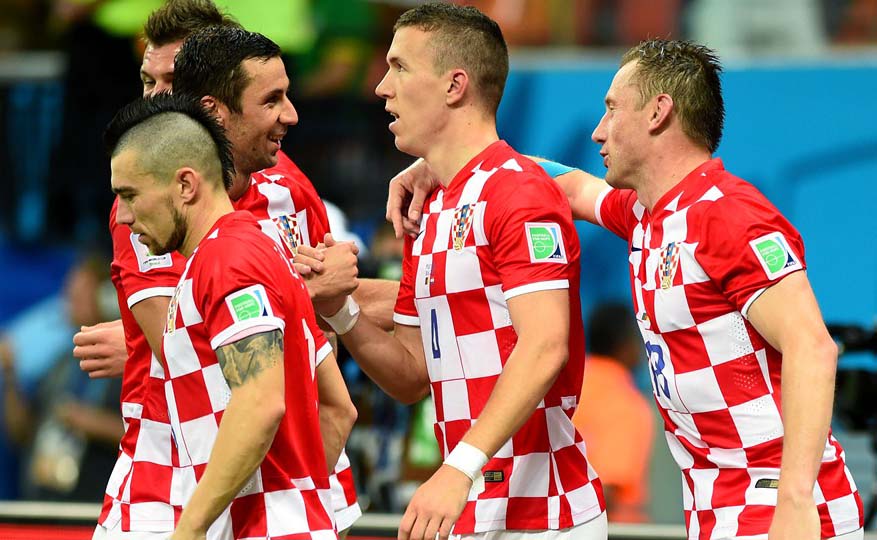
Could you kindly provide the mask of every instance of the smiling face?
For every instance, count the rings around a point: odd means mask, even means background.
[[[218,104],[217,109],[233,149],[235,168],[239,175],[248,176],[254,172],[276,165],[278,152],[288,128],[298,122],[297,113],[287,95],[289,83],[282,60],[278,56],[265,60],[254,58],[244,60],[241,65],[249,80],[241,95],[239,113],[232,111],[223,104]]]
[[[388,71],[374,92],[386,101],[386,109],[395,119],[388,127],[395,136],[395,144],[399,150],[414,156],[422,157],[447,122],[448,108],[446,104],[446,94],[450,81],[442,74],[437,74],[434,63],[434,52],[429,43],[430,34],[414,27],[402,27],[397,30],[387,55]]]
[[[641,183],[639,179],[642,174],[642,168],[647,150],[649,134],[649,114],[646,107],[641,107],[641,98],[638,88],[631,83],[631,78],[636,68],[636,62],[629,62],[620,68],[616,74],[605,97],[606,110],[591,138],[601,146],[600,152],[607,170],[605,181],[613,187],[636,189]]]
[[[186,227],[182,216],[174,205],[173,196],[174,182],[159,180],[144,172],[140,166],[136,149],[125,149],[111,159],[111,179],[112,189],[119,197],[116,222],[122,225],[128,225],[132,232],[140,235],[138,240],[147,247],[152,254],[159,255],[178,250],[185,237]]]
[[[182,44],[182,39],[157,47],[148,42],[144,55],[140,71],[140,75],[143,86],[143,96],[147,97],[157,93],[172,91],[174,67],[174,59]]]

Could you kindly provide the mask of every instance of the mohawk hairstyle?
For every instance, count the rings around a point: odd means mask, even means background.
[[[177,162],[189,158],[214,162],[223,185],[227,191],[231,187],[235,172],[230,143],[217,119],[202,107],[199,100],[189,95],[178,93],[161,93],[150,97],[140,98],[123,107],[110,122],[104,133],[104,145],[110,157],[114,157],[129,145],[136,146],[145,154],[144,159],[150,172],[154,173],[177,167]]]
[[[182,40],[195,31],[210,26],[228,26],[239,27],[240,25],[229,15],[220,11],[216,5],[210,0],[168,0],[165,4],[153,12],[149,17],[144,27],[144,33],[146,40],[154,46],[158,47]]]

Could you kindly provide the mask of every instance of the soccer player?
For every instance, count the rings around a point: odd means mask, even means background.
[[[77,334],[75,352],[93,376],[118,376],[124,367],[122,408],[128,428],[121,444],[120,457],[110,479],[97,530],[101,536],[108,530],[125,537],[125,531],[156,532],[171,531],[184,501],[178,498],[173,467],[176,463],[162,384],[163,371],[155,358],[160,357],[160,337],[166,316],[168,300],[183,269],[182,259],[174,254],[153,257],[126,226],[115,223],[115,205],[110,225],[114,240],[114,278],[123,312],[124,332],[113,322]],[[247,146],[252,140],[235,140],[234,154],[237,186],[248,186],[236,203],[261,218],[263,231],[290,251],[297,242],[318,242],[329,229],[324,208],[310,182],[282,152],[278,152],[273,141],[265,147]],[[331,480],[337,525],[346,530],[361,514],[347,455],[337,455],[356,414],[323,333],[314,328],[318,349],[321,414],[329,446],[327,460],[337,464]],[[222,15],[211,2],[202,0],[173,0],[152,14],[145,27],[147,47],[141,72],[145,95],[170,90],[174,76],[174,59],[185,37],[197,29],[212,25],[239,28],[238,24]],[[273,122],[263,121],[251,135],[271,137],[298,121],[288,98]],[[254,87],[242,85],[232,97],[250,106]],[[356,278],[349,273],[354,261],[351,253],[348,259],[330,258],[325,263],[343,262],[348,281]],[[242,124],[253,120],[249,111],[237,115]],[[317,292],[321,280],[310,280],[309,287]],[[129,350],[128,360],[114,351],[125,351],[126,343]],[[377,282],[379,286],[398,287],[390,282]],[[226,64],[226,73],[236,68],[238,64]],[[264,41],[257,44],[264,51]]]
[[[755,187],[725,170],[721,160],[713,157],[722,134],[724,111],[718,59],[710,49],[685,41],[649,40],[627,51],[606,95],[606,112],[591,137],[599,144],[607,171],[605,182],[577,170],[556,177],[569,197],[574,217],[601,225],[628,241],[634,309],[649,357],[655,399],[663,417],[670,450],[682,470],[686,524],[691,539],[743,538],[772,539],[863,538],[861,499],[844,461],[844,452],[829,430],[838,350],[826,329],[806,274],[803,242],[798,232]],[[400,221],[397,186],[389,211]],[[410,171],[395,184],[407,183],[423,172]]]
[[[438,471],[416,491],[403,517],[398,536],[403,539],[447,538],[450,532],[468,538],[562,538],[605,539],[607,534],[602,492],[597,476],[586,460],[584,443],[571,424],[582,377],[584,348],[578,289],[579,246],[564,194],[536,164],[516,152],[497,136],[495,118],[508,71],[508,52],[498,25],[475,9],[432,3],[411,10],[399,17],[387,59],[389,69],[376,91],[395,120],[389,125],[400,151],[424,157],[441,182],[424,205],[426,215],[417,240],[407,239],[393,335],[386,334],[350,300],[317,305],[362,367],[387,393],[404,402],[415,402],[431,390],[436,404],[436,433],[445,461]]]
[[[136,101],[120,111],[108,127],[105,141],[111,154],[112,188],[119,198],[117,221],[129,226],[151,253],[159,255],[177,251],[188,259],[168,309],[162,347],[170,421],[179,451],[180,496],[186,502],[171,539],[298,537],[335,539],[330,490],[321,437],[314,375],[317,349],[311,329],[315,323],[306,286],[278,245],[261,231],[261,226],[249,212],[235,211],[225,191],[231,186],[233,166],[230,145],[217,121],[195,100],[177,92]]]

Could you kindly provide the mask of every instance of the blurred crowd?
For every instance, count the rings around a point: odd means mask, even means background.
[[[31,51],[59,51],[61,69],[56,80],[14,81],[0,73],[0,170],[7,196],[0,204],[0,239],[32,245],[49,243],[78,246],[82,256],[70,269],[65,290],[0,324],[0,380],[3,384],[0,459],[7,442],[21,466],[2,458],[0,496],[98,501],[113,462],[122,425],[116,414],[119,381],[89,381],[72,360],[70,339],[78,327],[114,318],[112,288],[107,289],[107,220],[112,199],[108,162],[99,143],[103,128],[118,108],[142,93],[137,76],[143,45],[139,35],[146,18],[163,0],[4,0],[0,16],[0,61]],[[402,245],[382,221],[386,181],[411,160],[394,149],[383,104],[372,92],[385,71],[384,56],[392,35],[392,23],[414,0],[216,0],[248,29],[262,32],[281,45],[302,127],[289,130],[283,146],[313,181],[320,194],[340,207],[336,215],[369,244],[369,255],[360,266],[364,276],[399,279]],[[648,37],[689,37],[714,47],[726,58],[766,54],[822,54],[841,47],[877,44],[877,0],[475,0],[458,2],[477,6],[499,22],[512,47],[622,48]],[[367,508],[396,512],[405,506],[405,488],[426,478],[440,462],[428,403],[406,409],[381,393],[349,359],[341,365],[361,418],[347,445]],[[621,440],[642,440],[626,447],[627,455],[594,446],[593,459],[616,506],[614,520],[644,521],[647,489],[644,482],[654,425],[632,372],[641,368],[642,352],[623,309],[610,306],[591,317],[596,332],[608,339],[596,343],[593,381],[608,381],[627,392],[603,396],[605,382],[584,388],[583,401],[616,402],[633,433],[617,434]],[[587,438],[609,442],[612,427],[597,417],[577,417],[577,424]],[[600,455],[612,455],[603,466]]]

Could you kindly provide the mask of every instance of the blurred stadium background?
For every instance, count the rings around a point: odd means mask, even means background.
[[[877,397],[874,326],[877,314],[877,252],[871,239],[877,185],[877,0],[485,0],[460,2],[477,6],[499,21],[512,48],[512,70],[499,115],[500,134],[521,152],[552,158],[600,175],[603,169],[590,135],[603,113],[603,98],[623,49],[646,37],[691,38],[716,48],[725,63],[726,130],[718,153],[730,170],[756,184],[800,229],[807,244],[810,277],[827,320],[848,352],[841,358],[835,430],[867,505],[874,498]],[[141,93],[137,74],[142,46],[138,33],[146,17],[163,0],[0,0],[0,358],[3,398],[0,402],[0,489],[0,509],[0,538],[88,538],[106,478],[102,472],[115,455],[113,442],[85,427],[102,409],[113,411],[114,383],[83,379],[70,352],[72,334],[79,324],[113,318],[114,293],[103,270],[108,252],[109,168],[100,143],[101,130],[117,108]],[[381,77],[393,20],[414,0],[217,0],[250,30],[263,32],[283,46],[300,123],[286,137],[283,148],[311,178],[320,193],[345,213],[349,231],[372,248],[363,273],[392,277],[397,270],[397,248],[382,222],[386,181],[411,160],[394,149],[386,124],[390,121],[372,90]],[[367,514],[354,534],[390,533],[407,497],[437,462],[427,404],[408,409],[390,402],[347,360],[342,366],[361,416],[348,444]],[[612,525],[612,538],[683,538],[679,473],[657,428],[647,478],[647,525]],[[585,318],[599,303],[628,300],[625,245],[604,231],[582,223],[578,228],[583,246],[582,303]],[[61,463],[52,489],[35,484],[35,462],[43,458]],[[645,365],[640,365],[636,380],[645,397],[650,391]],[[24,500],[66,502],[36,507]],[[49,444],[34,438],[34,430],[50,438]],[[23,431],[20,418],[35,419]],[[47,436],[44,423],[57,425]]]

